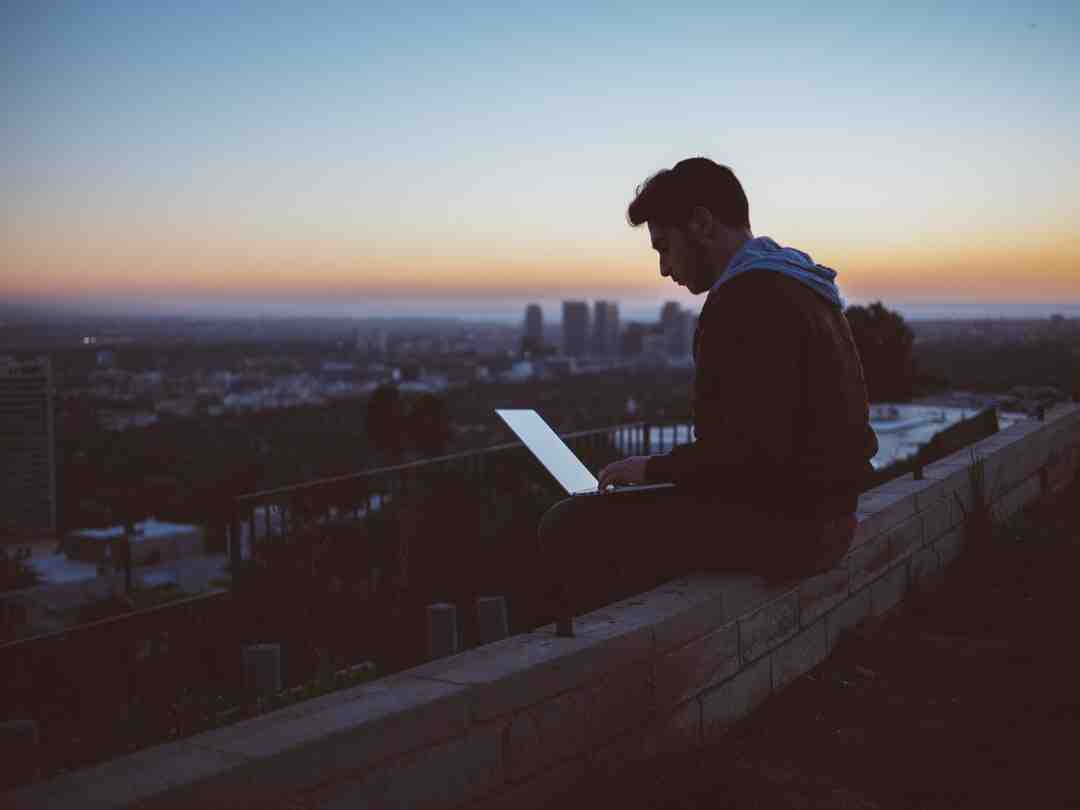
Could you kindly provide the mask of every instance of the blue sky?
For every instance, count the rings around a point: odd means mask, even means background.
[[[2,104],[1,211],[11,296],[120,302],[227,301],[238,308],[287,305],[321,311],[328,306],[516,307],[525,299],[602,296],[637,302],[688,297],[659,282],[644,234],[627,228],[622,215],[637,182],[690,154],[705,154],[733,167],[748,191],[754,230],[802,248],[837,269],[849,298],[937,304],[1014,301],[1079,303],[1080,109],[1080,6],[1073,4],[832,5],[762,4],[740,9],[701,4],[512,7],[350,4],[267,8],[261,4],[15,4],[4,5]]]

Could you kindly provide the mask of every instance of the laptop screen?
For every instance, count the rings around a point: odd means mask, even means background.
[[[543,419],[533,410],[495,409],[497,413],[570,495],[597,491],[598,481]]]

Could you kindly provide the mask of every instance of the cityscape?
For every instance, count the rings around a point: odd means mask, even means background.
[[[281,357],[255,344],[229,368],[198,367],[217,359],[210,352],[197,361],[197,338],[173,327],[167,340],[146,338],[144,343],[113,328],[97,334],[73,335],[54,349],[63,355],[54,368],[47,359],[33,360],[33,377],[63,400],[96,404],[95,417],[109,431],[145,427],[163,419],[323,404],[338,399],[369,396],[379,385],[393,384],[406,393],[440,393],[454,387],[489,381],[513,382],[601,372],[616,368],[689,367],[695,316],[675,302],[664,303],[656,323],[632,322],[620,325],[617,303],[566,301],[560,322],[546,325],[539,305],[528,306],[521,325],[434,323],[418,326],[342,326],[338,333],[311,340],[316,356]],[[178,355],[177,347],[187,345],[194,355],[184,360],[171,359],[172,368],[145,367],[155,348]],[[284,323],[280,332],[265,340],[289,339],[290,327]]]
[[[0,161],[0,808],[18,810],[513,808],[884,810],[1080,805],[1070,745],[1080,708],[1073,622],[1080,540],[1080,4],[644,4],[290,4],[13,3],[0,8],[4,148]]]
[[[486,385],[538,383],[556,387],[569,378],[620,372],[649,375],[663,370],[689,381],[697,316],[674,300],[661,304],[656,320],[621,322],[617,301],[563,301],[557,319],[547,318],[540,304],[528,304],[518,324],[458,320],[332,319],[189,320],[162,318],[63,320],[63,328],[13,317],[0,325],[0,356],[3,360],[3,398],[10,418],[24,414],[8,431],[9,440],[26,439],[25,457],[8,456],[3,499],[21,510],[6,516],[10,528],[56,532],[56,423],[68,428],[90,423],[107,432],[134,431],[165,423],[368,400],[377,389],[390,386],[405,396],[440,395]],[[911,321],[915,351],[956,350],[957,346],[1037,347],[1063,340],[1074,359],[1079,353],[1077,319],[1056,315],[1027,321],[1004,319]],[[1067,397],[1067,386],[1013,386],[1009,391],[999,385],[997,392],[938,392],[923,398],[926,403],[972,409],[992,402],[1004,411],[1027,412],[1040,397]],[[630,397],[624,415],[635,417],[637,405]]]

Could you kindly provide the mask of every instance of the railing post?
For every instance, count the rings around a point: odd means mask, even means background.
[[[643,439],[642,444],[642,454],[647,456],[652,454],[651,443],[651,425],[648,423],[643,423],[642,430],[642,435]]]
[[[250,553],[251,559],[255,558],[257,545],[256,530],[256,507],[253,505],[249,507],[248,518]]]
[[[432,660],[455,654],[458,650],[457,618],[455,605],[450,603],[434,603],[427,606],[428,641],[428,657]]]
[[[243,648],[242,655],[244,686],[260,695],[268,695],[281,691],[282,687],[281,651],[280,644],[263,643],[247,645]]]
[[[508,621],[505,596],[479,596],[477,600],[477,609],[480,643],[485,644],[506,638],[508,634]]]
[[[240,570],[242,566],[242,550],[241,523],[239,515],[239,505],[234,499],[231,516],[229,522],[229,555],[233,589],[235,592],[237,583],[240,578]]]

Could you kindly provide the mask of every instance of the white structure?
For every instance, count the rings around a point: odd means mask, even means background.
[[[150,518],[135,524],[135,533],[131,540],[131,558],[134,565],[144,564],[156,553],[157,558],[163,561],[198,556],[205,553],[205,541],[203,528],[193,525],[169,523]],[[124,526],[114,526],[102,529],[84,529],[71,532],[63,544],[69,557],[81,560],[97,561],[103,558],[106,548],[124,536]]]
[[[871,406],[871,425],[878,439],[879,449],[871,462],[875,469],[883,468],[896,461],[913,456],[939,432],[975,415],[978,411],[971,409],[902,404],[880,404]],[[693,432],[690,424],[652,426],[650,430],[650,452],[655,453],[668,452],[673,446],[693,441]],[[1021,414],[998,413],[999,428],[1003,430],[1026,417]],[[628,446],[619,449],[628,453]],[[616,444],[620,445],[620,439],[616,437]]]

